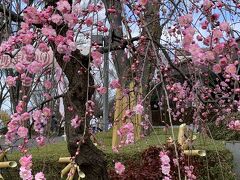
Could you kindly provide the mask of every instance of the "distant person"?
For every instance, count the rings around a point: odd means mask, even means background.
[[[6,134],[7,130],[7,128],[4,123],[2,119],[0,119],[0,134]]]
[[[112,123],[110,121],[108,124],[108,129],[109,131],[112,127]]]
[[[103,118],[101,115],[98,120],[98,128],[101,132],[102,130],[103,128],[104,130],[104,125]]]
[[[107,130],[110,130],[113,126],[113,120],[111,115],[109,115],[108,118],[108,123]]]
[[[97,117],[97,132],[102,132],[103,130],[102,131],[103,127],[103,119],[101,115],[98,119]]]
[[[93,133],[96,133],[97,131],[98,120],[97,119],[95,116],[92,116],[92,119],[90,121],[90,126],[92,129]]]
[[[0,129],[3,129],[5,127],[4,123],[2,119],[0,119]]]
[[[58,123],[56,118],[55,115],[52,115],[51,126],[50,130],[53,132],[57,132],[57,128],[58,130],[57,125]]]

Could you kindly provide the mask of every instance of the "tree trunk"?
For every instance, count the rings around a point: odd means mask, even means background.
[[[55,44],[50,42],[50,44],[54,53],[56,60],[62,69],[64,73],[68,80],[68,90],[65,96],[63,97],[65,113],[65,131],[66,133],[68,150],[71,156],[75,156],[75,162],[79,165],[80,169],[86,174],[85,180],[108,180],[107,167],[107,163],[105,158],[105,154],[94,145],[91,140],[88,131],[89,124],[89,120],[87,116],[85,116],[86,106],[86,102],[91,99],[94,92],[93,88],[90,87],[94,85],[94,80],[90,73],[90,55],[86,56],[82,55],[78,49],[71,53],[70,60],[68,63],[63,60],[63,55],[57,52],[57,48]],[[53,26],[55,29],[58,35],[66,36],[68,28],[67,24],[57,26]],[[71,120],[76,116],[74,115],[78,115],[82,120],[80,125],[77,129],[71,126]],[[57,0],[47,1],[47,6],[56,6]],[[73,111],[69,111],[69,107],[73,107]],[[72,5],[72,0],[68,2]],[[75,155],[77,151],[79,154]]]
[[[83,64],[81,64],[73,59],[68,63],[64,63],[61,55],[56,52],[56,58],[59,64],[62,68],[69,82],[69,88],[67,93],[64,98],[65,118],[65,130],[66,132],[68,149],[72,157],[77,153],[78,146],[80,148],[79,155],[77,155],[75,161],[79,165],[81,170],[85,173],[87,180],[103,180],[108,179],[107,169],[107,165],[104,153],[98,149],[92,142],[90,138],[90,134],[88,132],[88,127],[89,123],[88,119],[84,119],[86,107],[85,105],[87,100],[91,99],[92,94],[94,93],[94,89],[88,87],[94,84],[93,77],[89,74],[89,71],[86,71],[80,74],[78,72],[83,65],[87,70],[89,66],[89,57],[80,54],[79,50],[74,51],[71,56],[77,59]],[[82,117],[82,121],[80,127],[75,129],[71,125],[71,119],[73,119],[76,114],[80,117]],[[70,106],[74,108],[74,112],[68,110]],[[80,141],[79,145],[76,144]],[[86,121],[86,127],[84,121]]]
[[[144,97],[148,94],[151,89],[151,85],[150,83],[154,76],[154,73],[156,68],[154,64],[155,64],[157,58],[153,52],[153,48],[151,44],[150,40],[144,43],[144,49],[146,49],[147,56],[144,54],[142,58],[142,63],[143,67],[142,68],[142,72],[143,76],[141,78],[142,89],[143,97]],[[160,5],[159,3],[149,2],[146,6],[145,15],[144,13],[143,19],[145,23],[150,23],[149,25],[144,28],[143,29],[142,35],[146,37],[152,36],[153,40],[159,41],[162,34],[162,28],[158,20],[159,16],[158,12],[159,12]],[[146,98],[146,99],[144,103],[143,104],[145,112],[149,117],[148,121],[152,124],[151,100],[152,93]],[[150,125],[148,130],[144,130],[144,135],[148,135],[150,134],[152,130],[152,125],[151,127]],[[148,30],[149,34],[147,32]]]

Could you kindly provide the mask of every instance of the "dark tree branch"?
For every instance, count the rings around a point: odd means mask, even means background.
[[[0,4],[0,12],[5,13],[5,15],[10,16],[11,16],[11,20],[13,20],[15,22],[22,22],[23,21],[23,17],[8,9],[9,10],[5,11],[3,6],[4,5]]]
[[[58,98],[64,97],[65,94],[63,94],[53,97],[50,99],[44,101],[40,104],[29,110],[28,113],[33,111],[39,107],[42,109],[45,104],[53,100],[60,99]]]

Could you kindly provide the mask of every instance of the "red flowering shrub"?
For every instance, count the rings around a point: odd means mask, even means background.
[[[159,156],[162,151],[166,152],[170,160],[170,171],[171,179],[178,179],[178,172],[177,163],[176,165],[177,160],[174,145],[172,144],[168,144],[163,147],[150,147],[144,151],[141,155],[141,157],[140,162],[133,161],[129,161],[125,163],[126,167],[126,169],[124,173],[120,175],[116,173],[114,169],[109,171],[109,175],[110,179],[117,180],[122,180],[133,179],[142,180],[146,179],[150,180],[163,179],[165,176],[162,172],[161,168],[162,164]],[[181,174],[183,177],[185,173],[184,168],[185,160],[179,145],[177,149],[179,157],[178,160],[180,167]]]

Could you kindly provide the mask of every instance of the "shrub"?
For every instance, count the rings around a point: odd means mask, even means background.
[[[185,165],[194,165],[194,170],[193,174],[197,176],[197,179],[202,180],[209,179],[214,180],[223,179],[230,180],[234,180],[236,175],[232,172],[233,162],[233,157],[229,151],[225,150],[226,151],[221,151],[217,153],[216,151],[207,151],[207,157],[181,157],[184,159],[179,160],[180,166],[181,175],[183,176],[183,180],[185,175],[184,168]],[[162,179],[163,176],[161,172],[161,164],[159,154],[162,148],[158,147],[151,147],[142,152],[139,159],[131,160],[128,158],[122,161],[126,167],[124,174],[120,175],[116,174],[116,173],[112,166],[109,171],[110,179],[116,180],[133,179],[141,180],[142,179],[154,179],[152,180]],[[172,179],[178,179],[178,170],[176,166],[175,167],[171,160],[171,171]],[[175,158],[175,151],[173,146],[168,146],[164,148],[169,152],[168,154],[171,159]],[[178,154],[181,154],[180,149]]]
[[[210,122],[212,123],[208,123],[208,126],[211,133],[211,137],[212,135],[213,139],[218,140],[232,141],[233,140],[240,141],[240,133],[229,129],[228,128],[225,123],[224,125],[223,123],[222,123],[217,126],[216,125],[214,122]]]

